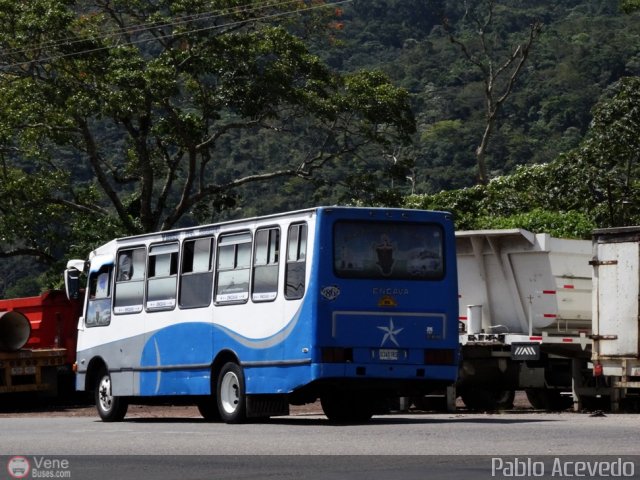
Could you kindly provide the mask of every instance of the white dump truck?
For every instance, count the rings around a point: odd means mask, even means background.
[[[622,405],[628,408],[638,409],[640,397],[640,227],[630,227],[595,230],[593,236],[593,334],[592,358],[595,376],[610,384],[611,390],[611,408],[615,411]]]
[[[504,230],[461,231],[456,233],[459,288],[461,361],[456,391],[468,408],[481,410],[512,407],[515,390],[525,390],[530,403],[536,408],[555,410],[569,408],[573,403],[606,394],[605,385],[598,385],[591,370],[592,272],[592,241],[554,238],[547,234],[535,234],[522,229]]]

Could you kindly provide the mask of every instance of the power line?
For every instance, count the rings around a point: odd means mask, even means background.
[[[157,24],[152,22],[119,29],[115,29],[97,38],[102,41],[115,36],[130,33],[141,33],[159,28],[181,25],[192,21],[216,19],[234,13],[250,13],[262,9],[282,6],[293,3],[297,3],[296,0],[287,0],[279,3],[267,4],[249,9],[238,8],[234,11],[212,11],[185,17],[180,17],[176,21]],[[173,37],[177,37],[214,29],[237,26],[259,20],[268,20],[319,9],[331,7],[351,2],[353,0],[336,0],[329,3],[313,5],[300,9],[279,12],[246,20],[240,20],[219,25],[213,25],[205,27],[192,29],[177,33],[171,33],[156,36],[152,39],[144,39],[134,40],[124,43],[118,46],[129,46]],[[59,59],[83,55],[116,48],[114,45],[110,45],[66,54],[53,55],[35,60],[29,60],[2,65],[3,68],[10,68],[40,62],[48,62]],[[90,39],[65,39],[17,49],[9,53],[16,54],[23,53],[38,48],[49,48],[76,43],[83,43]]]
[[[225,10],[225,9],[203,12],[197,14],[182,16],[178,17],[175,21],[161,23],[156,21],[132,25],[127,27],[118,28],[105,31],[100,36],[88,38],[67,37],[53,41],[39,43],[17,48],[4,50],[2,54],[9,55],[13,55],[27,52],[35,49],[52,48],[64,45],[70,45],[76,43],[82,43],[88,40],[103,40],[120,35],[139,33],[164,27],[175,26],[193,21],[212,19],[232,14],[245,13],[249,13],[269,7],[281,7],[288,4],[296,2],[296,0],[288,0],[278,3],[265,3],[262,5],[252,7],[246,6],[239,6]]]

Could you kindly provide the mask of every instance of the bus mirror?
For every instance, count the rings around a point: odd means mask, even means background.
[[[80,290],[80,279],[81,271],[74,266],[68,266],[64,273],[65,287],[66,295],[69,300],[76,300],[79,298]]]
[[[64,280],[65,278],[65,287],[67,298],[70,300],[76,300],[79,298],[80,284],[79,286],[80,271],[75,268],[65,270]]]

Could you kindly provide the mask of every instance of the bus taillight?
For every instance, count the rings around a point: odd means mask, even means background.
[[[326,347],[322,349],[322,363],[338,363],[353,362],[353,348],[333,347]]]
[[[455,350],[451,349],[425,349],[424,362],[425,364],[438,365],[452,365],[456,363],[455,356]]]

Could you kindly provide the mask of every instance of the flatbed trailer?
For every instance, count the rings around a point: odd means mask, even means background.
[[[0,352],[0,370],[1,374],[0,385],[0,393],[39,392],[47,392],[54,395],[57,391],[57,376],[59,367],[63,367],[67,351],[63,348],[52,348],[35,350],[25,349],[14,352]]]

